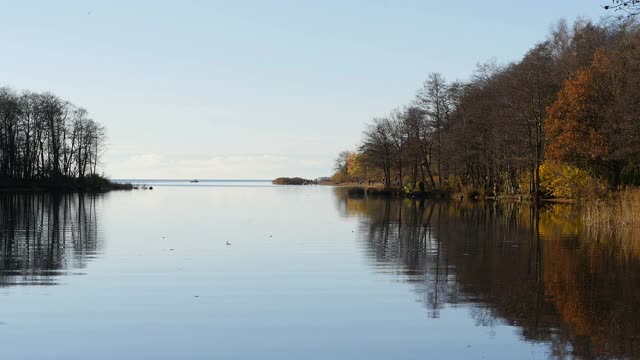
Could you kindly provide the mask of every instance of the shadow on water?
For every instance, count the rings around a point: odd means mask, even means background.
[[[574,206],[557,204],[538,209],[526,204],[500,203],[423,202],[407,200],[393,200],[367,197],[353,198],[336,189],[336,204],[341,215],[358,218],[359,235],[364,250],[376,271],[391,274],[402,280],[412,284],[419,299],[425,306],[430,317],[437,318],[445,307],[468,307],[477,325],[488,326],[506,324],[517,327],[523,340],[548,344],[552,358],[640,358],[640,254],[638,232],[617,232],[604,229],[597,231],[580,223],[580,209]]]
[[[0,194],[0,286],[29,285],[55,285],[59,276],[70,274],[79,274],[90,259],[94,257],[99,250],[101,243],[96,210],[96,202],[100,195],[64,194],[54,195],[41,193],[35,194]]]

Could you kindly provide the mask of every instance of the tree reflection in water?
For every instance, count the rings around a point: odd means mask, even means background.
[[[337,206],[342,215],[359,218],[359,233],[369,258],[377,271],[393,274],[412,284],[431,317],[437,318],[444,306],[463,306],[471,309],[471,314],[479,325],[490,326],[498,322],[518,327],[524,340],[547,343],[554,358],[640,357],[640,241],[638,232],[595,229],[580,224],[580,208],[569,205],[554,204],[538,209],[527,204],[505,203],[424,202],[409,200],[392,200],[368,197],[349,197],[340,189],[336,189]]]
[[[23,285],[51,285],[56,284],[58,276],[74,272],[85,267],[87,262],[98,252],[101,243],[96,210],[96,201],[102,195],[63,194],[51,195],[53,194],[8,193],[0,195],[0,286]]]

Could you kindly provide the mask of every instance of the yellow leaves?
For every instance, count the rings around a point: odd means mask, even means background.
[[[351,152],[347,160],[347,167],[349,176],[354,177],[360,177],[363,175],[364,171],[362,163],[359,158],[361,156],[354,152]]]
[[[550,161],[545,161],[540,168],[540,184],[543,191],[557,198],[591,198],[600,196],[606,193],[607,189],[606,183],[600,179],[590,175],[587,171],[571,165]]]
[[[331,178],[331,180],[336,183],[339,183],[348,182],[349,180],[348,176],[347,176],[343,173],[339,171],[338,170]]]

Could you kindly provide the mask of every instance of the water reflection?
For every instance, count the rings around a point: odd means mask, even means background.
[[[79,275],[87,263],[98,252],[101,245],[101,238],[98,229],[96,202],[100,195],[69,194],[65,195],[35,194],[8,194],[0,194],[0,286],[23,285],[55,285],[59,276],[71,273]]]
[[[637,235],[632,231],[618,232],[584,226],[580,221],[579,209],[573,206],[556,204],[537,209],[528,205],[509,203],[421,202],[406,200],[388,200],[372,198],[350,198],[340,190],[336,190],[337,207],[343,216],[358,217],[362,244],[376,271],[392,274],[412,284],[419,299],[425,306],[430,317],[437,317],[445,306],[464,306],[471,309],[471,315],[480,326],[491,326],[499,322],[519,327],[523,340],[547,343],[553,358],[640,358],[640,252]]]

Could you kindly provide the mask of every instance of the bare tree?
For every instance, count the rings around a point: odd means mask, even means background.
[[[640,14],[640,0],[612,0],[610,5],[605,5],[602,7],[606,10],[617,12],[623,14],[623,17],[628,17],[635,16]]]
[[[84,178],[87,174],[96,175],[104,148],[106,132],[103,126],[89,118],[87,110],[80,108],[49,93],[42,94],[27,92],[19,94],[9,88],[0,88],[0,180],[22,181],[27,180],[54,180],[62,178]]]
[[[387,118],[376,118],[370,126],[369,124],[363,134],[363,139],[359,149],[365,156],[367,163],[371,166],[382,170],[384,176],[383,181],[384,186],[387,190],[391,188],[391,177],[393,157],[392,128],[391,121]]]
[[[423,86],[418,92],[417,97],[417,103],[426,113],[425,119],[427,130],[430,134],[433,140],[433,152],[435,159],[438,177],[438,186],[443,189],[445,175],[443,168],[444,159],[443,158],[443,133],[451,111],[451,100],[449,93],[448,85],[442,75],[438,73],[430,73]]]
[[[345,150],[339,153],[337,158],[336,158],[334,166],[334,170],[344,175],[348,175],[348,162],[350,154],[350,152]]]

